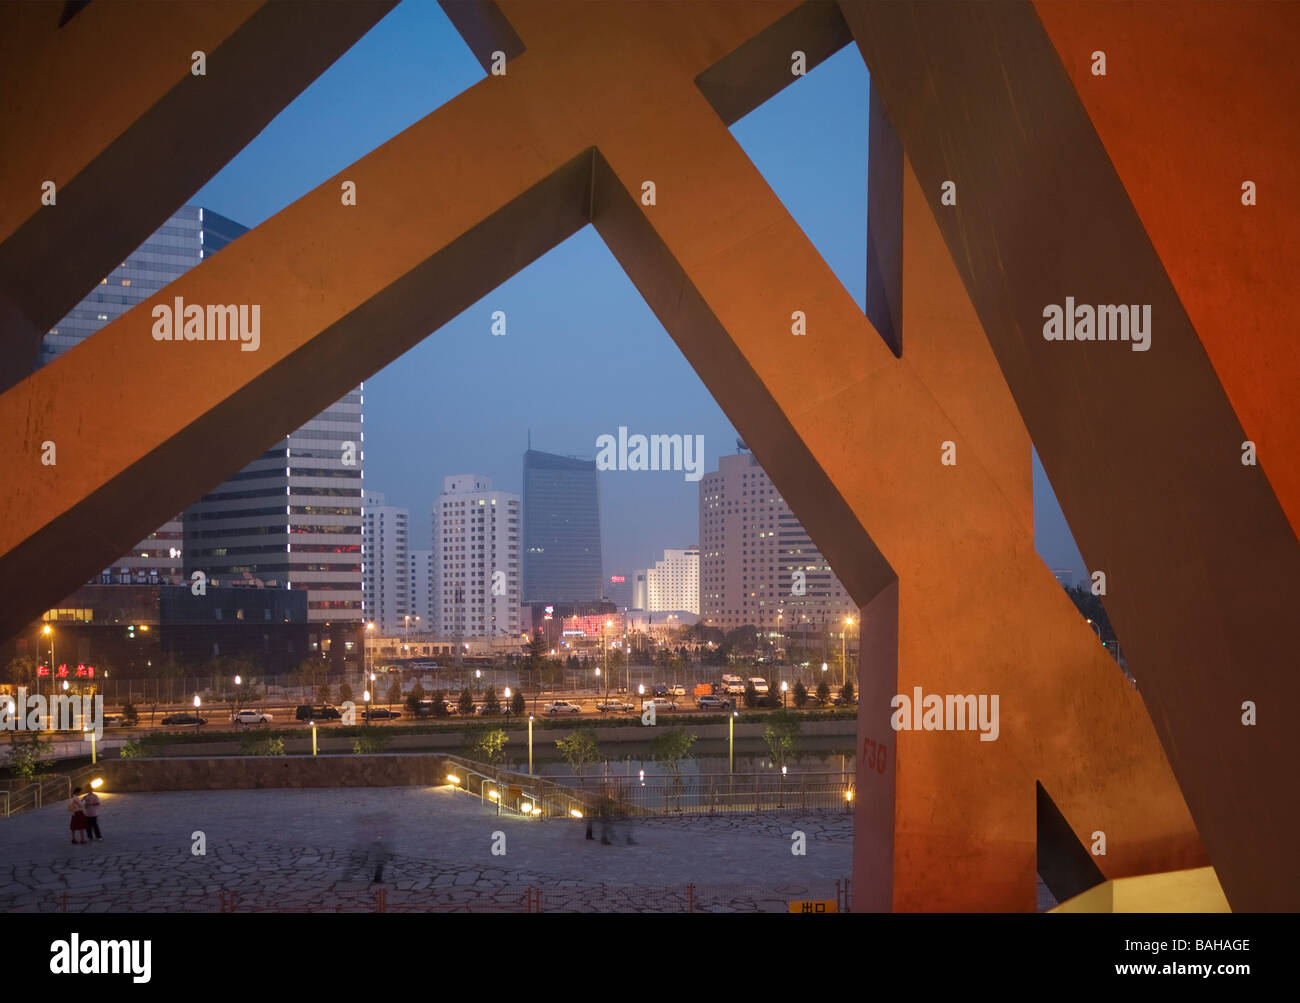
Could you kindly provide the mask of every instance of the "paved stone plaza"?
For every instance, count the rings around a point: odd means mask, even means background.
[[[586,840],[584,820],[502,818],[474,797],[445,788],[283,789],[104,795],[100,818],[105,840],[86,846],[71,846],[67,811],[61,803],[0,821],[0,911],[138,912],[299,911],[529,911],[786,911],[790,899],[835,899],[835,881],[851,875],[852,818],[847,814],[700,816],[643,819],[617,830],[613,845]],[[806,835],[806,856],[791,854],[793,831]],[[206,856],[192,854],[196,830],[206,837]],[[493,855],[494,832],[505,834],[505,855]],[[371,884],[378,859],[384,858],[382,885]]]

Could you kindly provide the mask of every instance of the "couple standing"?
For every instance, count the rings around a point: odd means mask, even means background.
[[[82,796],[82,788],[78,787],[74,791],[72,796],[67,803],[68,810],[71,814],[71,832],[73,845],[90,842],[88,838],[102,840],[103,838],[99,828],[98,815],[100,800],[92,789]],[[82,839],[77,839],[79,833]]]

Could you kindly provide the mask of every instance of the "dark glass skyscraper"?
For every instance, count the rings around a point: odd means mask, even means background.
[[[524,456],[523,475],[524,497],[524,533],[523,602],[598,602],[602,595],[602,554],[597,473],[595,460],[582,460],[529,449]]]

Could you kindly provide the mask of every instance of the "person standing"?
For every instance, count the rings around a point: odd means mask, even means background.
[[[83,805],[80,799],[81,788],[77,787],[67,803],[67,808],[71,815],[71,821],[70,826],[72,843],[75,845],[79,843],[84,844],[88,842],[86,838],[86,818]],[[81,839],[77,840],[80,833]]]
[[[103,837],[99,827],[98,815],[100,799],[93,789],[86,793],[82,799],[83,809],[86,819],[86,825],[88,838],[102,841]]]

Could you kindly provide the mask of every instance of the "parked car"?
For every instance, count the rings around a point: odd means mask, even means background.
[[[710,695],[704,695],[697,698],[697,707],[700,709],[712,709],[727,710],[731,709],[731,702],[721,697]]]
[[[160,721],[164,725],[185,725],[189,724],[206,725],[207,720],[188,713],[177,713],[165,717]]]
[[[273,716],[257,710],[247,709],[238,711],[231,716],[232,723],[247,724],[269,724],[273,722]]]
[[[603,712],[623,712],[635,710],[635,705],[618,699],[611,699],[599,701],[595,705],[597,710]]]
[[[676,702],[670,699],[663,697],[654,697],[645,701],[646,705],[654,705],[657,711],[664,710],[678,710]]]
[[[301,705],[296,708],[295,719],[299,721],[308,721],[337,720],[341,719],[342,714],[337,708],[328,705],[317,707],[309,705]]]
[[[669,687],[665,684],[654,684],[649,689],[650,695],[657,697],[667,697],[669,694]]]
[[[754,676],[756,677],[750,677],[748,681],[754,686],[756,692],[761,696],[769,693],[769,683],[762,677]]]
[[[581,713],[581,709],[579,705],[563,700],[557,700],[545,705],[544,710],[546,714],[557,714],[564,713],[577,714]]]
[[[675,696],[686,696],[686,689],[682,684],[678,683],[679,684],[674,684],[668,688],[668,695]]]
[[[744,680],[740,677],[735,675],[725,674],[721,678],[723,691],[729,695],[740,695],[744,693],[745,687]]]
[[[368,720],[384,720],[400,718],[402,713],[393,711],[383,707],[372,707],[367,711],[363,711],[363,719]]]

